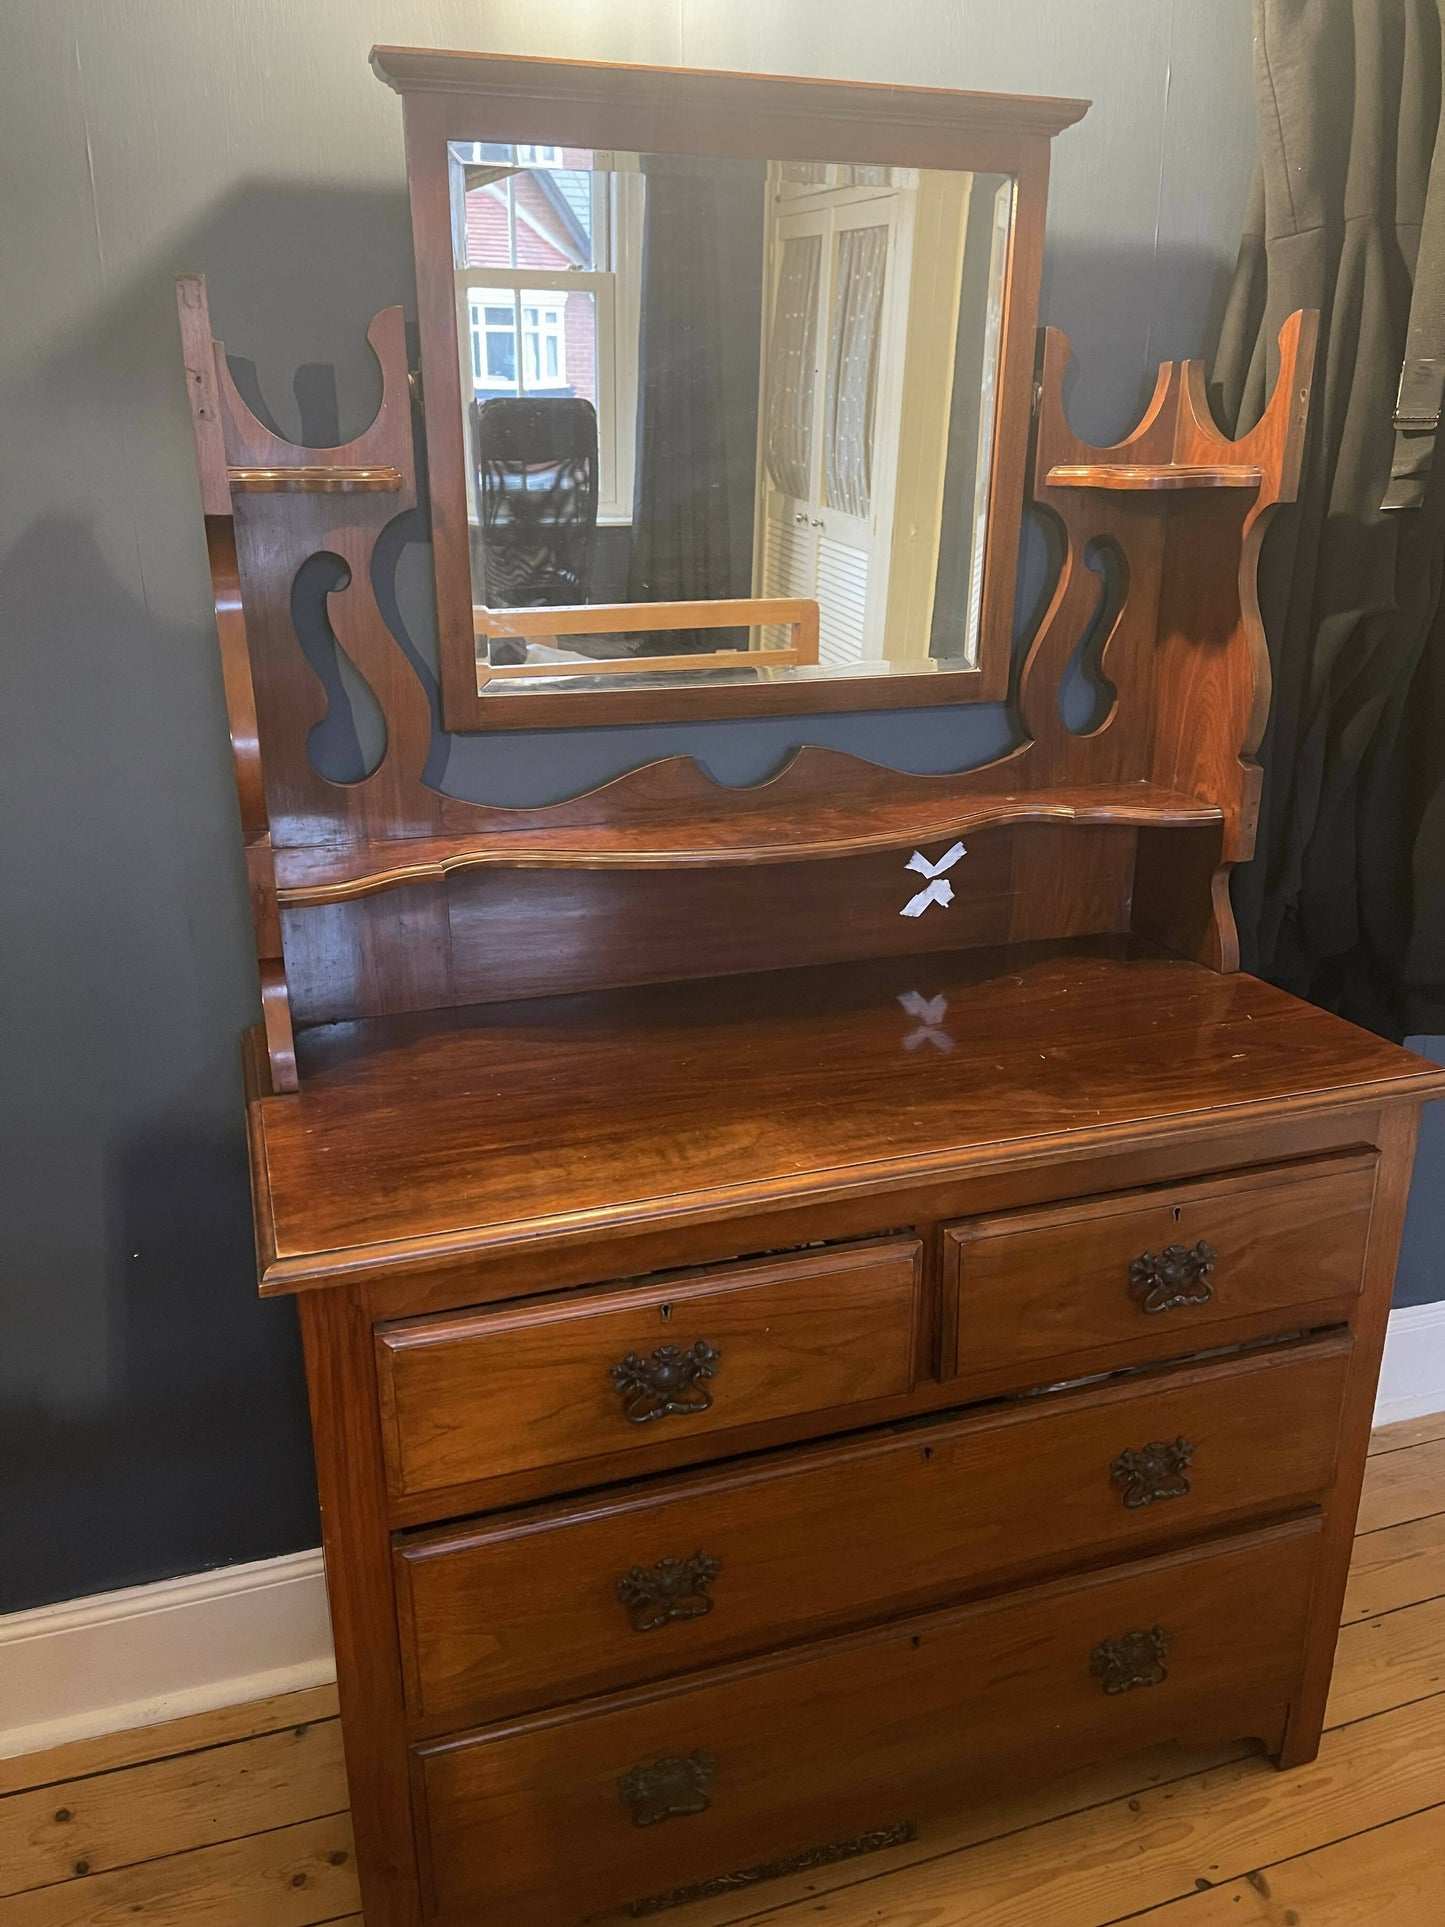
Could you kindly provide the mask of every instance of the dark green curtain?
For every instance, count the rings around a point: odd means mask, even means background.
[[[651,601],[737,597],[751,594],[766,178],[764,162],[651,155],[642,161],[646,180],[639,353],[638,429],[630,599]],[[697,632],[698,646],[719,647],[729,631]]]
[[[1445,370],[1445,148],[1440,139],[1442,0],[1255,0],[1255,79],[1262,152],[1216,365],[1220,417],[1241,428],[1257,418],[1273,377],[1273,344],[1281,321],[1296,307],[1318,307],[1323,319],[1309,453],[1298,509],[1285,512],[1265,548],[1260,589],[1275,678],[1257,859],[1234,878],[1245,967],[1387,1034],[1445,1030],[1445,621],[1440,613],[1445,501],[1433,427]]]

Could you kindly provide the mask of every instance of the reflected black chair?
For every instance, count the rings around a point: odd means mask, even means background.
[[[558,606],[588,601],[597,513],[598,432],[595,408],[586,398],[503,397],[473,400],[470,413],[483,572],[487,604],[494,607]]]

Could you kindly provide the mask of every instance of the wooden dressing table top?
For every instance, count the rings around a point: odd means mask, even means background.
[[[247,1062],[263,1262],[273,1291],[345,1271],[361,1256],[488,1248],[545,1232],[661,1223],[751,1201],[826,1200],[865,1185],[1033,1161],[1087,1141],[1091,1149],[1336,1104],[1445,1093],[1445,1070],[1245,975],[1223,975],[1107,937],[1071,947],[1038,944],[645,986],[322,1027],[303,1036],[300,1093],[257,1096],[255,1040]]]

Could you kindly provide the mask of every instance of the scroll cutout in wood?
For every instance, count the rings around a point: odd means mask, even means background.
[[[1252,849],[1260,777],[1254,759],[1268,706],[1268,667],[1254,578],[1267,519],[1297,488],[1314,350],[1315,317],[1295,314],[1280,333],[1280,381],[1257,429],[1230,443],[1210,420],[1200,363],[1166,364],[1140,428],[1117,448],[1091,448],[1068,429],[1060,395],[1070,347],[1054,330],[1046,333],[1033,495],[1064,533],[1061,575],[1016,685],[1024,741],[994,764],[937,777],[894,771],[832,749],[803,747],[768,781],[738,789],[717,783],[690,757],[668,757],[556,805],[514,809],[447,798],[422,780],[435,729],[431,696],[379,607],[371,575],[380,534],[417,499],[402,311],[385,310],[367,332],[384,376],[381,409],[365,433],[333,450],[291,445],[262,425],[241,400],[209,328],[203,280],[184,277],[178,291],[265,1001],[273,1083],[295,1088],[286,968],[328,975],[344,950],[340,983],[362,984],[407,955],[408,985],[381,1008],[434,1008],[454,1002],[451,961],[453,880],[484,867],[622,872],[787,863],[946,843],[966,830],[1039,824],[1104,826],[1134,838],[1128,927],[1215,968],[1238,967],[1227,875]],[[318,552],[339,556],[351,580],[328,598],[334,635],[378,700],[387,748],[371,775],[348,785],[322,778],[307,757],[307,736],[324,712],[323,693],[295,634],[291,601],[298,570]],[[1089,644],[1090,662],[1116,693],[1099,725],[1075,734],[1060,715],[1059,685],[1098,608],[1099,577],[1084,561],[1091,542],[1113,550],[1121,583],[1106,636]],[[344,1015],[349,993],[327,991],[325,1009]],[[1053,868],[1066,895],[1071,865],[1061,854]]]
[[[1072,350],[1063,334],[1046,329],[1035,459],[1035,499],[1061,526],[1065,547],[1058,583],[1020,678],[1020,706],[1026,727],[1054,782],[1137,779],[1214,802],[1223,822],[1217,857],[1204,880],[1212,913],[1190,953],[1218,968],[1237,968],[1238,950],[1228,898],[1228,868],[1253,854],[1261,774],[1255,758],[1268,714],[1271,673],[1256,589],[1259,549],[1274,509],[1295,498],[1303,457],[1317,333],[1317,315],[1299,311],[1287,319],[1279,335],[1279,375],[1258,426],[1237,441],[1227,439],[1212,420],[1202,362],[1164,363],[1143,421],[1130,437],[1107,449],[1086,445],[1067,426],[1061,391]],[[1111,542],[1125,569],[1125,597],[1097,660],[1119,695],[1105,731],[1072,737],[1059,713],[1056,691],[1098,589],[1083,559],[1089,542]],[[1144,831],[1140,838],[1136,887],[1146,917],[1158,899],[1161,928],[1178,948],[1179,895],[1196,896],[1194,876],[1181,885],[1180,851]]]

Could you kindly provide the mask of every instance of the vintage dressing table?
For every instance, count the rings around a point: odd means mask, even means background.
[[[367,1927],[551,1927],[662,1911],[867,1853],[925,1853],[937,1813],[1107,1756],[1252,1738],[1286,1766],[1313,1757],[1322,1723],[1419,1108],[1439,1070],[1239,972],[1227,880],[1252,847],[1269,673],[1253,583],[1265,522],[1296,491],[1309,404],[1314,318],[1286,324],[1272,402],[1240,442],[1214,427],[1198,365],[1166,365],[1138,430],[1114,449],[1081,444],[1060,404],[1068,345],[1035,330],[1050,141],[1085,103],[381,49],[373,65],[404,98],[423,363],[411,381],[399,308],[371,324],[385,392],[373,425],[337,449],[285,443],[240,400],[193,276],[178,294],[261,971],[264,1019],[245,1049],[261,1289],[295,1294],[305,1339],[351,1794]],[[928,708],[1011,696],[1017,746],[988,766],[926,777],[810,747],[749,788],[675,755],[547,808],[464,801],[434,765],[436,734],[626,722]],[[327,704],[300,638],[303,569],[334,556],[322,635],[375,697],[385,738],[344,782],[313,767],[308,741]],[[423,410],[440,638],[436,676],[396,620],[377,545],[418,491]],[[1059,538],[1053,598],[1010,684],[1015,565],[1026,494]]]

